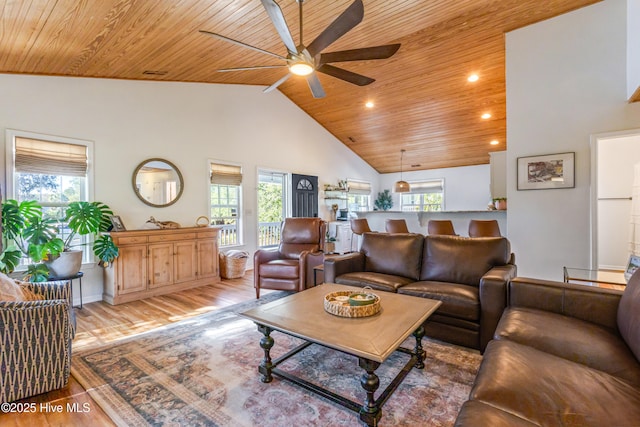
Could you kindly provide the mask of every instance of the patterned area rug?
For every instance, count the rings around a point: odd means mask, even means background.
[[[262,300],[245,303],[174,324],[109,345],[73,355],[72,374],[118,426],[360,426],[357,414],[277,377],[269,384],[260,383],[257,367],[263,355],[259,342],[261,335],[253,323],[236,315],[254,306],[287,295],[281,292],[266,294]],[[478,352],[425,338],[423,342],[427,355],[424,370],[413,369],[383,407],[381,426],[452,426],[462,404],[467,398],[481,358]],[[364,402],[364,394],[359,382],[362,371],[358,366],[357,358],[318,346],[312,345],[279,367],[330,389],[357,402]],[[381,383],[378,391],[382,391],[408,359],[408,355],[396,352],[376,371]],[[274,359],[300,343],[298,339],[274,331],[275,345],[271,352]],[[410,337],[404,346],[411,349],[415,341]]]

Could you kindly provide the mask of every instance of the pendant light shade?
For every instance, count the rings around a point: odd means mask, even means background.
[[[405,150],[401,148],[401,161],[400,180],[395,183],[394,188],[394,192],[399,193],[403,193],[410,192],[410,184],[402,179],[403,165],[403,157]]]

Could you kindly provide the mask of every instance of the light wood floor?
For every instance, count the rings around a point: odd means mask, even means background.
[[[255,291],[253,287],[253,271],[248,271],[243,278],[227,280],[215,284],[115,306],[102,302],[85,303],[82,309],[76,308],[77,329],[73,344],[74,352],[111,342],[150,330],[171,323],[199,315],[255,298]],[[18,402],[36,404],[36,411],[32,413],[9,414],[0,412],[0,426],[6,427],[11,426],[114,426],[111,420],[89,396],[85,389],[71,376],[68,386],[62,389],[25,399]],[[54,413],[43,410],[48,402],[52,405],[62,405],[62,413]],[[66,411],[68,403],[75,404],[80,408],[88,408],[87,412],[70,412]]]

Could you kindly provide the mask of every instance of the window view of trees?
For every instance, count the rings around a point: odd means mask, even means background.
[[[408,193],[410,194],[402,194],[401,200],[402,210],[405,211],[441,211],[443,203],[443,193],[436,193],[414,194]]]
[[[284,179],[285,175],[281,173],[269,173],[265,172],[259,174],[258,195],[258,243],[259,247],[263,247],[272,246],[278,244],[280,240],[280,224],[283,219],[284,205],[283,188],[284,190]]]
[[[232,185],[212,184],[210,188],[211,194],[211,218],[212,224],[225,226],[221,229],[220,236],[220,246],[225,246],[236,245],[240,243],[238,225],[240,206],[239,207],[240,186]]]

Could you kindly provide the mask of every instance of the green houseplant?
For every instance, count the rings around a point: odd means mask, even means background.
[[[374,202],[374,206],[376,210],[384,210],[382,211],[390,210],[393,206],[393,201],[392,196],[389,190],[385,189],[383,192],[379,192],[375,201]]]
[[[82,261],[82,251],[73,249],[79,245],[73,243],[76,236],[92,235],[94,237],[93,248],[94,255],[98,258],[101,265],[106,265],[114,260],[118,255],[118,249],[109,235],[103,233],[109,230],[111,224],[110,217],[114,214],[105,203],[95,201],[93,202],[80,201],[70,203],[66,209],[65,221],[70,232],[64,240],[64,251],[58,254],[52,253],[46,263],[49,269],[55,277],[71,277],[79,271]]]
[[[45,281],[49,276],[62,277],[71,277],[79,271],[82,259],[82,251],[72,250],[76,246],[72,242],[77,235],[94,235],[93,252],[103,265],[112,262],[118,255],[118,249],[109,235],[103,234],[111,226],[110,217],[113,213],[108,206],[100,202],[72,202],[68,206],[64,220],[67,225],[69,233],[64,241],[57,236],[61,221],[55,219],[43,218],[42,208],[37,201],[24,201],[20,203],[14,200],[8,200],[2,203],[2,224],[7,241],[11,243],[0,255],[0,271],[7,273],[13,272],[23,256],[29,257],[32,262],[28,267],[26,277],[32,281]],[[75,254],[75,272],[69,272],[56,265],[61,258],[65,258],[65,254]]]
[[[57,255],[64,250],[64,242],[57,235],[57,220],[43,218],[42,207],[34,200],[19,203],[15,200],[6,200],[2,205],[2,218],[3,238],[6,238],[8,244],[0,255],[0,271],[6,274],[12,273],[19,264],[22,257],[27,256],[32,262],[27,268],[25,278],[32,281],[47,281],[49,270],[43,262],[49,255]]]

